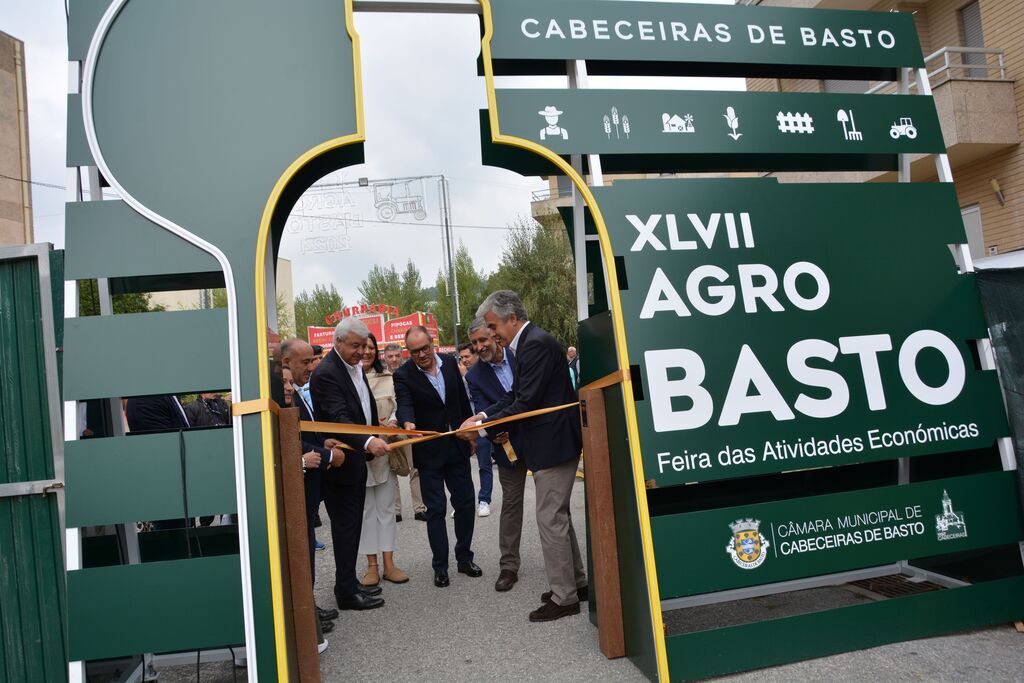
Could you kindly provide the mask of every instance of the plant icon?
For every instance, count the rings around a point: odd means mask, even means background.
[[[603,118],[604,130],[609,139],[611,134],[611,122],[609,116],[605,115]]]
[[[631,130],[628,117],[624,115],[622,118],[622,129],[628,140],[630,137],[630,132]]]
[[[735,112],[733,107],[730,106],[726,108],[726,113],[723,115],[726,120],[727,125],[732,131],[728,136],[737,141],[743,134],[737,132],[739,124],[739,120]]]

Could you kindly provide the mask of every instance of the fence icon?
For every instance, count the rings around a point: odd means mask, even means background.
[[[780,111],[777,115],[778,127],[779,131],[785,133],[791,133],[810,134],[814,132],[813,119],[809,113],[796,113],[788,112],[784,113]]]

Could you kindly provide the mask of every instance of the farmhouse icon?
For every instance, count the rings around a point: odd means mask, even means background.
[[[693,114],[686,114],[681,117],[677,114],[663,113],[662,117],[663,125],[663,132],[668,133],[694,133]]]

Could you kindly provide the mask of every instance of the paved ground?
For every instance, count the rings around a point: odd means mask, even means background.
[[[478,519],[474,543],[477,563],[485,570],[483,578],[474,579],[452,572],[452,585],[444,590],[433,587],[425,524],[413,520],[406,478],[400,483],[407,518],[398,527],[396,561],[413,579],[402,586],[384,583],[385,607],[365,613],[343,612],[321,658],[323,681],[414,683],[489,681],[625,681],[645,680],[627,660],[606,660],[598,650],[596,630],[584,614],[546,624],[530,624],[526,614],[539,605],[539,594],[547,589],[533,512],[533,486],[528,481],[520,581],[512,591],[498,594],[492,587],[497,574],[497,534],[500,488],[495,477],[494,511],[489,518]],[[1024,681],[1024,636],[1005,626],[961,634],[887,646],[758,671],[722,679],[735,682],[852,681]],[[317,603],[323,606],[332,605],[333,559],[329,551],[317,553]],[[200,681],[232,681],[234,672],[244,681],[244,669],[233,672],[229,664],[202,666]],[[194,666],[164,671],[161,681],[196,681]],[[577,481],[572,513],[579,522],[582,544],[583,484]],[[325,526],[318,536],[329,543],[329,534]],[[450,538],[455,538],[448,517]]]

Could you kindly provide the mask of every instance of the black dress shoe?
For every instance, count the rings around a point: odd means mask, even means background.
[[[580,614],[580,604],[578,601],[568,605],[560,606],[552,602],[544,602],[541,607],[533,611],[529,615],[529,622],[545,622],[555,620],[567,616]]]
[[[414,515],[414,519],[418,521],[426,522],[427,521],[426,514],[423,512],[416,512]]]
[[[333,621],[325,620],[321,620],[320,624],[322,633],[328,633],[332,631],[335,627],[335,623]]]
[[[403,518],[401,514],[396,514],[396,523],[401,523]]]
[[[473,562],[459,562],[457,569],[459,573],[465,574],[470,577],[480,577],[483,573],[481,568]]]
[[[449,575],[447,570],[434,570],[434,585],[437,587],[448,587],[450,583]]]
[[[334,609],[327,609],[321,608],[317,605],[316,610],[318,617],[321,621],[326,621],[333,620],[338,618],[339,614],[338,610]]]
[[[498,578],[495,584],[495,591],[504,592],[510,590],[518,580],[517,573],[510,570],[501,570]]]
[[[576,589],[577,594],[577,598],[580,602],[589,600],[589,585],[585,585]],[[552,591],[549,591],[542,593],[541,598],[542,602],[550,602],[552,597]]]
[[[382,593],[382,589],[380,585],[374,586],[368,586],[361,584],[357,584],[357,592],[358,592],[365,596],[372,597],[378,596]]]
[[[365,595],[357,590],[356,592],[348,596],[338,596],[337,603],[340,610],[366,610],[378,608],[384,605],[384,599],[379,597]]]

